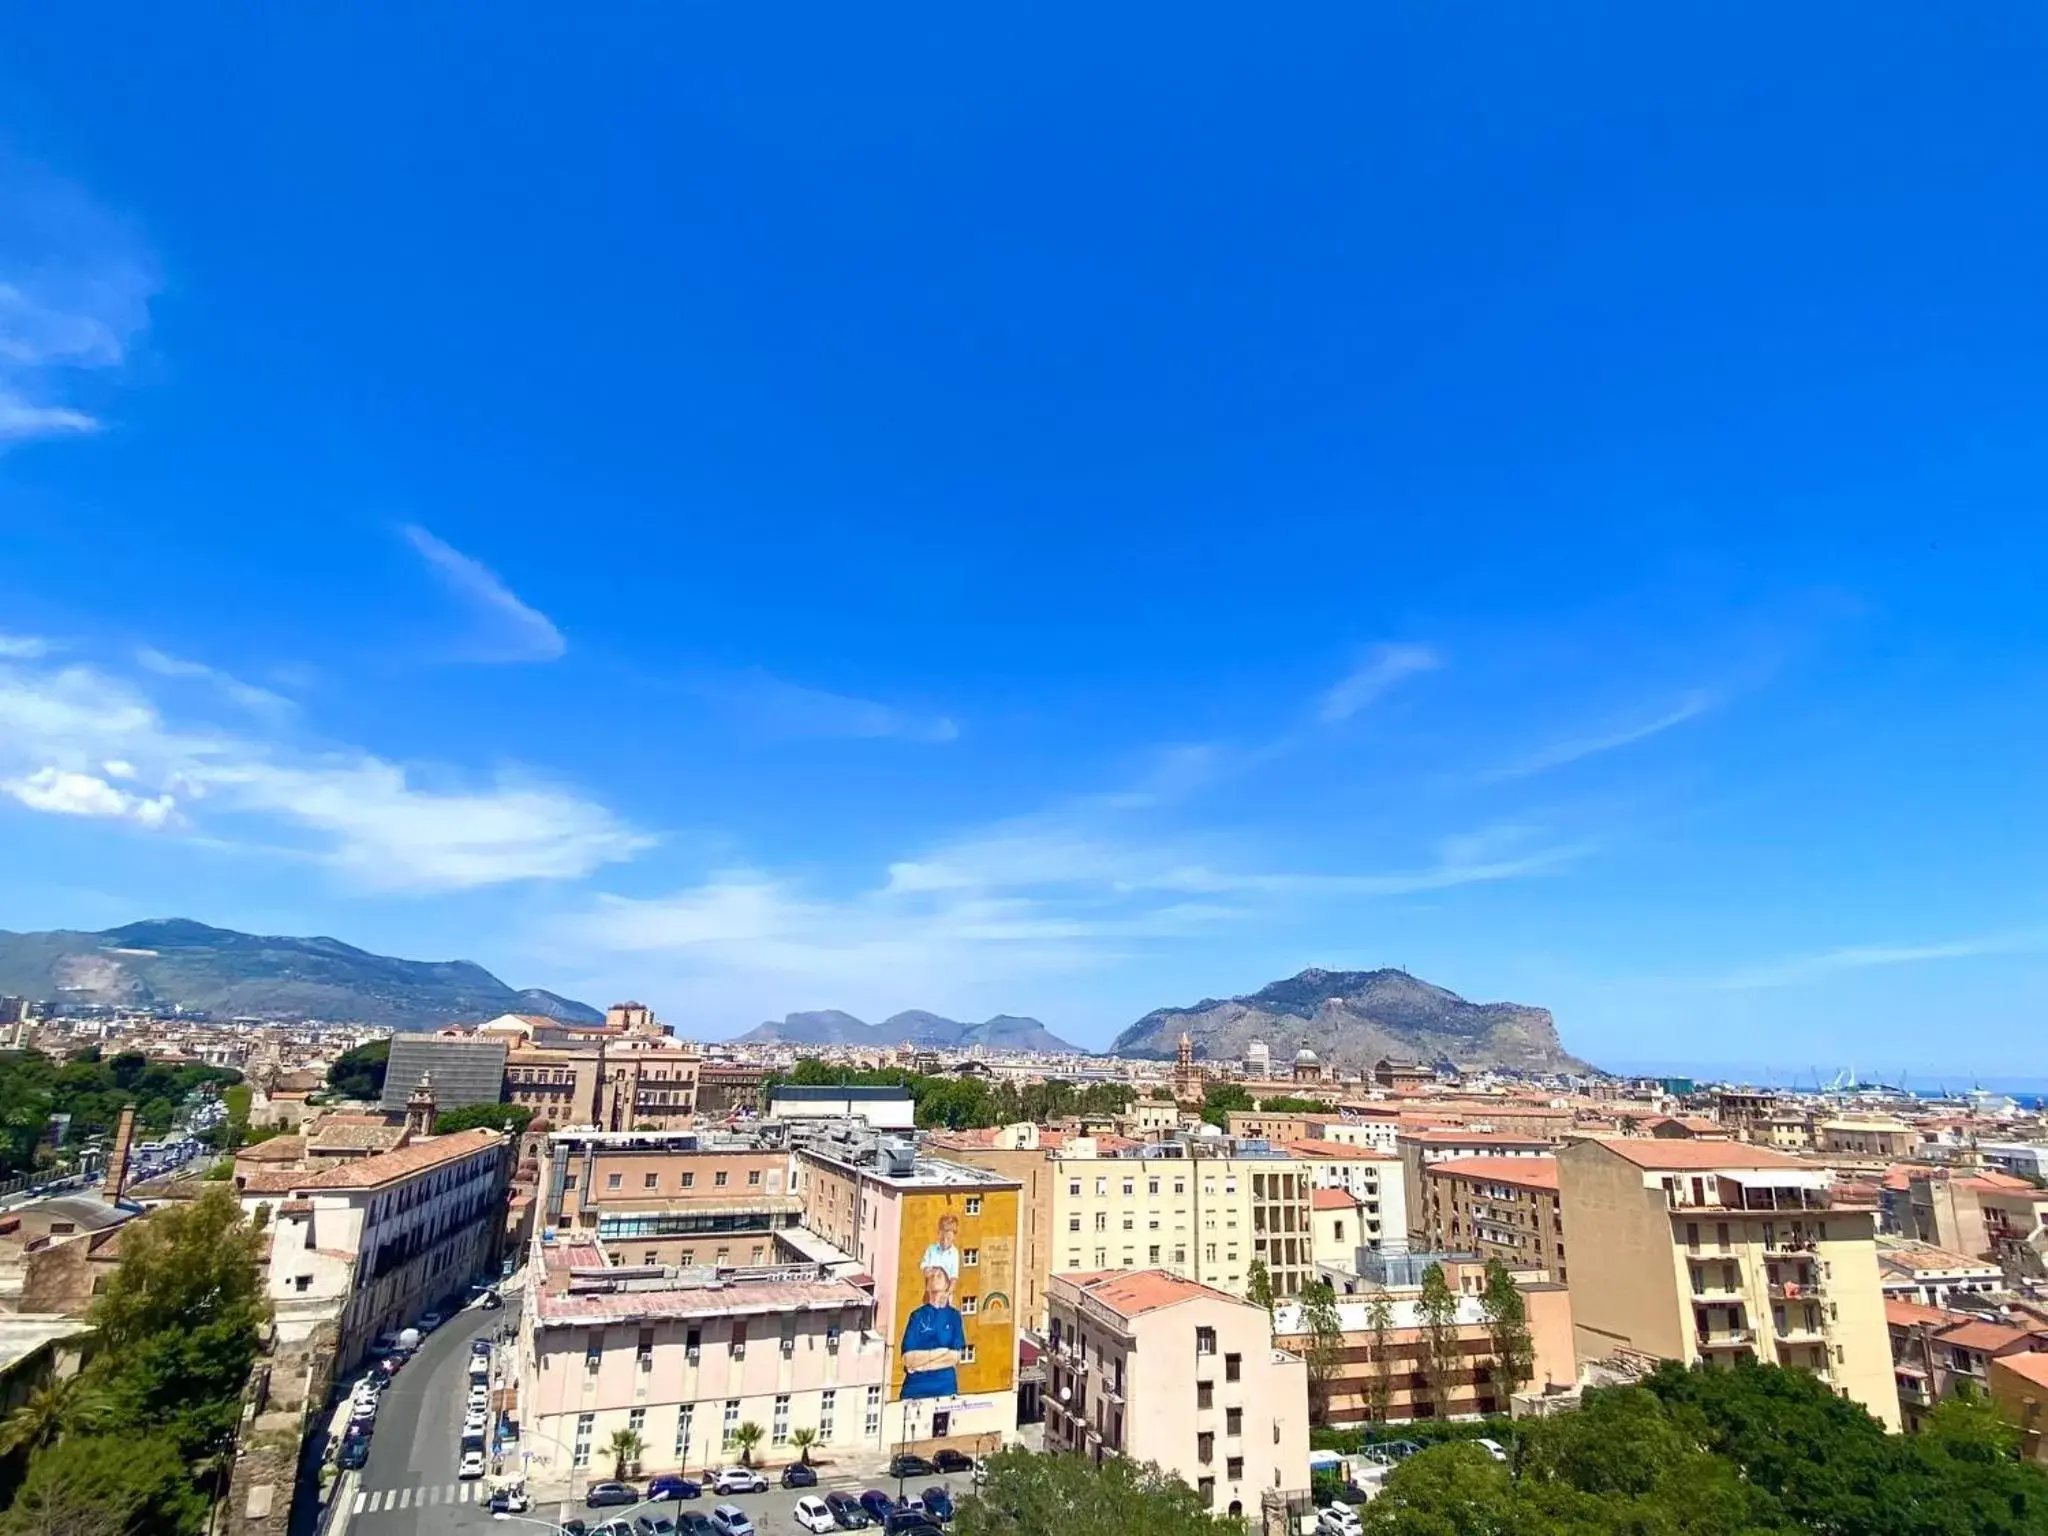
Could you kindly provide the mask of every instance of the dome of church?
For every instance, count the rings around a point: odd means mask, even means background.
[[[1318,1063],[1316,1052],[1304,1045],[1297,1053],[1294,1059],[1296,1065],[1314,1065]]]

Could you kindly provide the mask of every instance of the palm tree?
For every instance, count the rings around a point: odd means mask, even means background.
[[[799,1450],[802,1462],[808,1466],[810,1448],[817,1443],[818,1433],[814,1428],[800,1427],[790,1433],[789,1440],[792,1445]]]
[[[645,1442],[639,1433],[629,1428],[623,1428],[613,1433],[607,1445],[607,1452],[614,1458],[614,1479],[624,1479],[627,1475],[628,1464],[636,1464],[645,1450]]]
[[[0,1424],[0,1455],[11,1455],[20,1451],[34,1451],[55,1440],[73,1422],[81,1406],[77,1377],[60,1380],[51,1380],[35,1388]]]
[[[758,1424],[749,1421],[741,1423],[735,1427],[731,1436],[731,1443],[739,1448],[742,1467],[751,1467],[751,1450],[762,1439],[763,1431]]]

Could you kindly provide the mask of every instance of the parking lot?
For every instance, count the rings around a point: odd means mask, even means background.
[[[803,1531],[793,1514],[798,1500],[808,1495],[822,1496],[835,1491],[858,1494],[868,1489],[879,1489],[893,1500],[897,1494],[897,1481],[877,1475],[862,1477],[839,1473],[832,1467],[821,1468],[817,1488],[784,1489],[778,1484],[778,1471],[768,1471],[771,1487],[767,1493],[721,1497],[708,1490],[697,1500],[645,1502],[632,1506],[589,1509],[576,1502],[549,1503],[537,1506],[527,1514],[551,1525],[578,1518],[593,1532],[600,1526],[621,1519],[675,1517],[679,1510],[709,1515],[718,1504],[731,1503],[742,1509],[761,1536],[790,1536]],[[945,1487],[956,1505],[972,1491],[971,1475],[965,1472],[908,1478],[902,1487],[906,1495],[918,1495],[929,1486]]]

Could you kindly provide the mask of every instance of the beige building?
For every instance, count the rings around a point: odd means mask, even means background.
[[[1424,1203],[1427,1247],[1436,1252],[1477,1253],[1482,1260],[1498,1258],[1512,1269],[1533,1269],[1560,1283],[1569,1283],[1564,1225],[1560,1203],[1558,1163],[1556,1157],[1476,1157],[1443,1160],[1426,1165]]]
[[[1156,1464],[1194,1487],[1208,1508],[1219,1514],[1258,1520],[1265,1493],[1302,1491],[1309,1484],[1306,1370],[1300,1356],[1274,1346],[1268,1315],[1257,1306],[1176,1275],[1148,1270],[1055,1275],[1049,1285],[1045,1449]]]
[[[508,1050],[505,1074],[505,1100],[534,1110],[533,1128],[540,1131],[598,1124],[598,1088],[603,1066],[601,1047],[569,1047],[550,1049],[519,1045]]]
[[[1726,1364],[1745,1356],[1810,1370],[1896,1430],[1900,1414],[1874,1246],[1876,1214],[1871,1208],[1835,1204],[1829,1172],[1767,1148],[1727,1142],[1616,1138],[1581,1142],[1557,1152],[1563,1224],[1584,1261],[1573,1269],[1571,1288],[1578,1357],[1583,1361],[1621,1354]]]
[[[1027,1122],[988,1130],[930,1133],[925,1144],[935,1155],[988,1170],[1018,1183],[1020,1219],[1019,1279],[1021,1294],[1021,1317],[1026,1327],[1041,1333],[1046,1325],[1046,1284],[1050,1268],[1055,1172],[1051,1156],[1064,1137]]]
[[[1368,1142],[1346,1143],[1311,1137],[1291,1144],[1289,1152],[1308,1174],[1313,1190],[1343,1190],[1360,1202],[1362,1240],[1356,1245],[1375,1250],[1405,1248],[1408,1228],[1408,1198],[1405,1166],[1399,1157]]]
[[[785,1238],[802,1223],[802,1202],[796,1194],[790,1153],[738,1139],[723,1143],[690,1133],[558,1131],[547,1138],[540,1225],[563,1232],[595,1235],[621,1264],[754,1268],[803,1257]]]
[[[1276,1295],[1294,1295],[1315,1273],[1310,1197],[1314,1184],[1308,1164],[1284,1155],[1101,1155],[1091,1138],[1070,1141],[1054,1158],[1050,1274],[1090,1273],[1112,1269],[1160,1269],[1238,1295],[1244,1294],[1253,1259],[1264,1261]]]
[[[2048,1354],[2024,1353],[1992,1359],[1989,1364],[1989,1393],[2008,1422],[2017,1427],[2021,1434],[2020,1455],[2026,1460],[2048,1467]]]
[[[1425,1188],[1424,1170],[1432,1163],[1454,1158],[1534,1158],[1551,1156],[1557,1149],[1555,1142],[1540,1137],[1460,1127],[1435,1126],[1402,1130],[1397,1144],[1403,1165],[1405,1187],[1410,1193],[1406,1218],[1410,1242],[1419,1247],[1427,1244],[1427,1216],[1422,1204]]]
[[[1884,1159],[1909,1158],[1919,1146],[1921,1134],[1914,1128],[1896,1120],[1833,1119],[1820,1122],[1816,1129],[1816,1146],[1821,1153]]]
[[[1909,1175],[1903,1225],[1906,1235],[1947,1250],[1996,1262],[2010,1279],[2040,1279],[2047,1273],[2043,1261],[2048,1251],[2048,1192],[2017,1176],[1994,1169],[1968,1168],[1916,1170]]]

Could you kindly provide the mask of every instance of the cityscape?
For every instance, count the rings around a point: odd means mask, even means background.
[[[2048,20],[2021,7],[894,7],[663,4],[194,7],[115,2],[0,16],[0,1536],[2048,1536],[2048,712],[2047,347]]]

